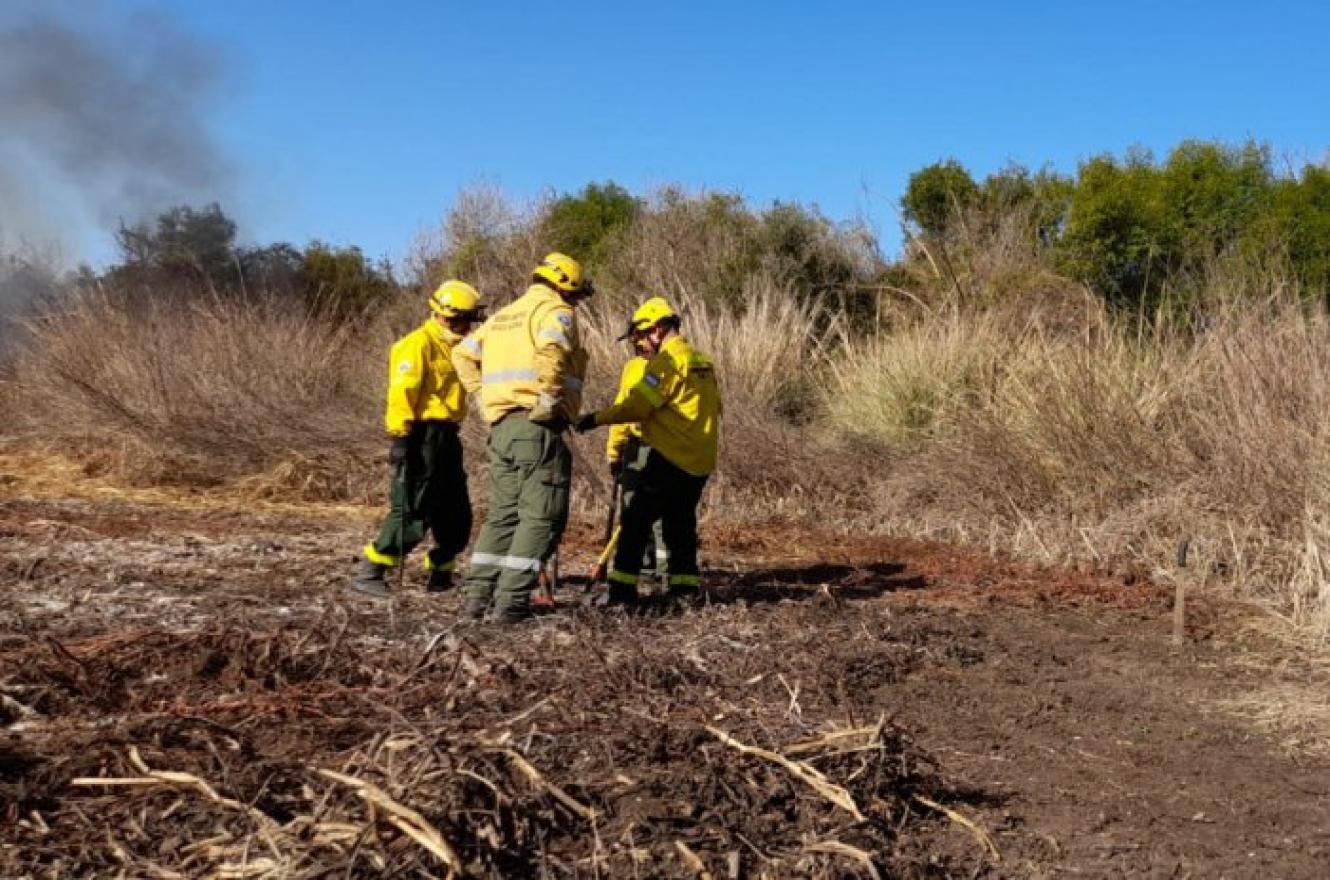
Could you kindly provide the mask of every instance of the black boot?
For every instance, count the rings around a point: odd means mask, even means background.
[[[389,597],[389,588],[385,578],[385,574],[389,567],[366,560],[362,560],[356,573],[347,586],[350,591],[376,598],[385,599]]]
[[[467,621],[478,621],[484,618],[490,603],[486,600],[468,597],[465,601],[460,613],[460,619]]]
[[[445,592],[453,587],[454,583],[453,578],[453,572],[450,570],[431,569],[426,587],[427,592],[434,593],[440,593]]]
[[[492,611],[487,618],[488,622],[503,624],[514,624],[523,622],[532,618],[532,613],[529,607],[511,607],[497,608]]]
[[[639,594],[635,586],[611,582],[606,592],[601,596],[595,604],[600,607],[605,607],[609,608],[618,607],[632,608],[639,604]]]

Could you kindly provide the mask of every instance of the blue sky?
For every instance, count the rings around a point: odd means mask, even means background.
[[[1186,137],[1263,140],[1298,160],[1322,161],[1330,144],[1330,4],[1206,2],[816,3],[355,2],[192,0],[154,4],[175,14],[182,29],[220,48],[225,64],[225,97],[210,122],[238,168],[240,185],[229,206],[250,241],[323,239],[399,259],[421,227],[438,222],[461,187],[495,183],[519,199],[611,179],[638,191],[665,183],[739,191],[760,205],[776,199],[815,203],[836,220],[864,215],[896,243],[894,204],[913,169],[952,156],[980,175],[1013,161],[1072,170],[1081,158],[1138,144],[1162,152]]]

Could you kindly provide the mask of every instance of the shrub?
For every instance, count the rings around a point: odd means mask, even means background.
[[[916,225],[925,235],[940,236],[946,233],[951,217],[971,207],[979,198],[979,188],[967,170],[953,158],[928,166],[911,175],[901,203],[903,220]]]
[[[594,270],[604,264],[617,239],[634,221],[640,209],[639,201],[617,184],[610,182],[605,184],[588,184],[578,195],[566,195],[555,199],[546,207],[540,220],[540,235],[549,245],[550,249],[577,255],[589,269]]]

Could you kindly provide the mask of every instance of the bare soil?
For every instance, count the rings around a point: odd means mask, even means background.
[[[1170,593],[1144,579],[1041,570],[922,542],[810,532],[791,526],[706,529],[707,601],[684,608],[659,602],[633,616],[581,608],[577,586],[562,591],[558,611],[521,626],[455,625],[459,597],[426,595],[414,570],[392,606],[349,597],[340,589],[375,512],[207,505],[203,499],[18,492],[0,498],[0,869],[2,877],[430,877],[1284,877],[1330,877],[1330,760],[1295,750],[1224,706],[1302,672],[1277,664],[1277,647],[1251,633],[1248,610],[1211,599],[1193,602],[1185,644],[1170,641]],[[595,530],[582,525],[566,541],[564,572],[586,572],[593,557]]]

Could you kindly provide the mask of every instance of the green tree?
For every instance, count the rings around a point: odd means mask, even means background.
[[[1178,265],[1180,250],[1164,204],[1156,170],[1147,154],[1134,154],[1121,163],[1109,155],[1097,157],[1081,164],[1064,231],[1056,244],[1059,266],[1073,277],[1083,281],[1119,306],[1130,307],[1141,304],[1148,291],[1157,291]]]
[[[999,217],[1014,212],[1024,212],[1030,223],[1029,233],[1042,243],[1049,244],[1056,240],[1065,222],[1075,188],[1075,181],[1046,168],[1034,173],[1022,165],[1014,164],[987,176],[980,187],[979,202],[990,217]]]
[[[338,248],[315,241],[305,249],[297,275],[299,289],[304,300],[311,309],[339,317],[354,316],[383,303],[399,290],[389,265],[385,260],[376,264],[369,261],[357,246]]]
[[[541,221],[541,234],[552,249],[568,253],[589,267],[603,265],[616,237],[624,232],[638,216],[642,204],[625,189],[612,181],[603,184],[589,183],[579,194],[562,196],[550,204]]]
[[[1319,166],[1306,166],[1299,177],[1276,181],[1272,198],[1271,225],[1275,241],[1282,245],[1300,279],[1310,292],[1323,298],[1330,298],[1330,169]]]
[[[1263,219],[1269,215],[1273,194],[1273,176],[1268,150],[1252,143],[1236,148],[1208,142],[1185,141],[1174,149],[1158,173],[1159,199],[1170,227],[1171,238],[1180,250],[1176,261],[1182,265],[1193,266],[1206,259],[1216,257],[1233,247],[1257,229]]]
[[[131,226],[121,225],[116,234],[116,242],[122,258],[122,266],[139,281],[160,278],[172,280],[188,279],[202,282],[218,290],[236,287],[240,280],[234,260],[235,223],[224,213],[219,204],[213,203],[199,209],[180,205],[159,214],[153,223],[144,222]]]
[[[965,209],[977,201],[980,193],[979,188],[968,171],[953,158],[926,167],[911,175],[902,202],[902,214],[905,221],[915,225],[927,235],[942,236],[956,212]]]

